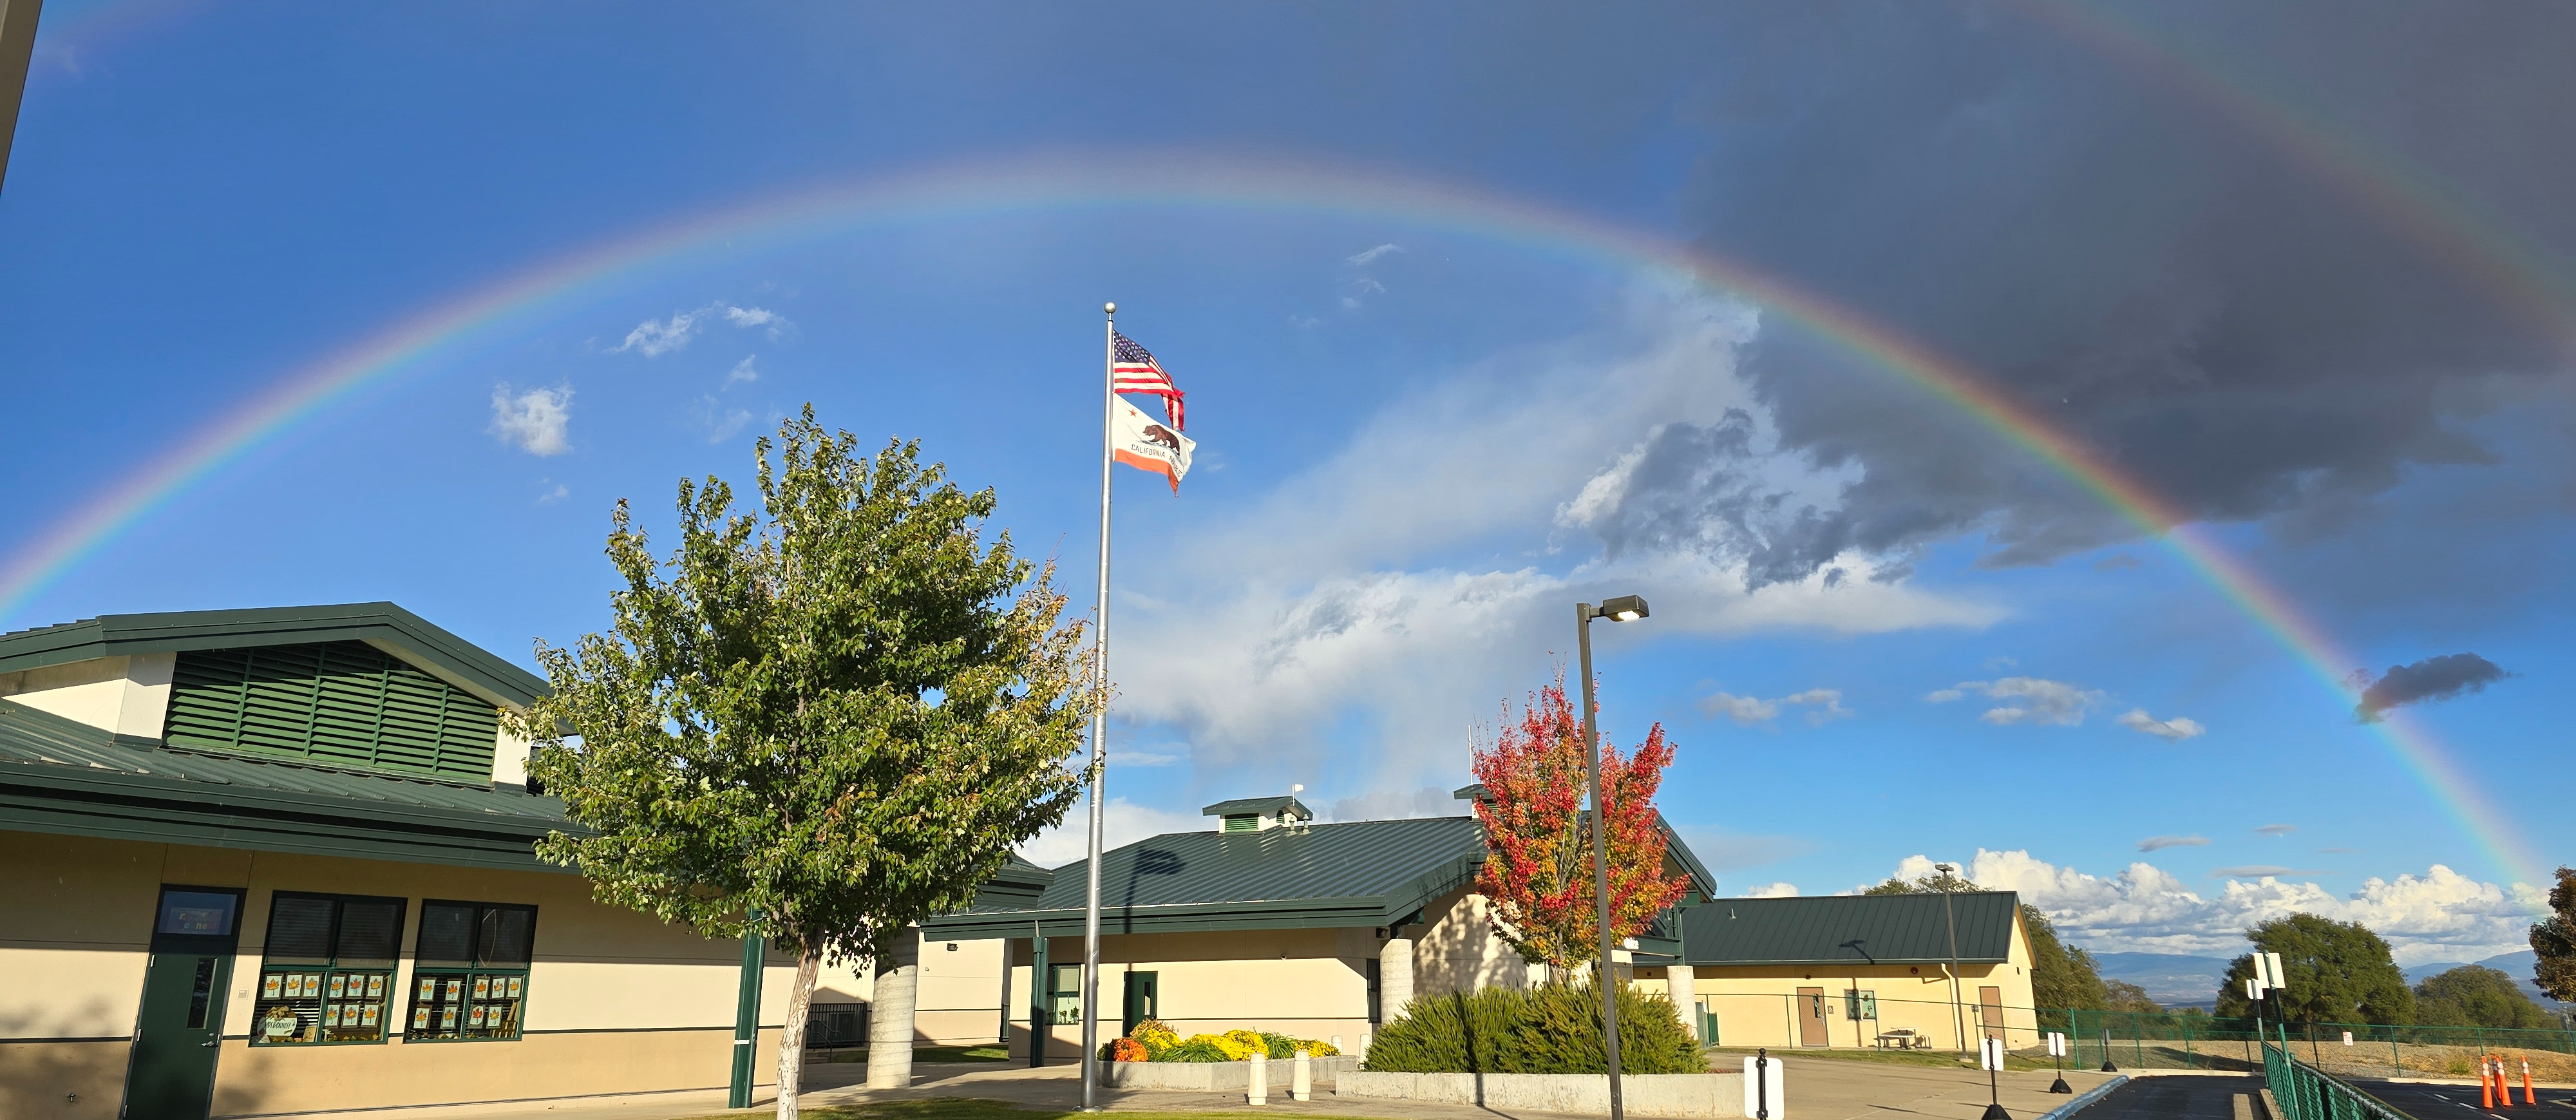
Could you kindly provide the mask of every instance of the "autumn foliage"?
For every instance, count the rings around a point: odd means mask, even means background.
[[[1566,969],[1598,956],[1590,840],[1583,810],[1587,781],[1580,722],[1560,672],[1557,682],[1533,694],[1517,721],[1504,723],[1492,742],[1475,750],[1472,767],[1487,792],[1474,807],[1490,850],[1475,887],[1491,902],[1496,932],[1526,959]],[[1615,744],[1602,742],[1601,757],[1613,938],[1633,936],[1681,898],[1689,885],[1687,875],[1665,875],[1666,841],[1653,800],[1673,753],[1658,722],[1633,754],[1623,756]]]

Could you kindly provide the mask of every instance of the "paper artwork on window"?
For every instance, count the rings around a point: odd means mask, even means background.
[[[329,987],[329,997],[335,999],[340,998],[346,993],[344,992],[346,977],[335,975],[330,978]]]
[[[261,993],[263,998],[272,999],[280,998],[282,990],[282,977],[276,974],[269,974],[263,978]]]
[[[459,978],[449,978],[446,983],[445,999],[449,1001],[459,1000],[462,990],[463,980]]]
[[[519,998],[522,994],[523,977],[510,977],[507,981],[507,995],[511,998]]]
[[[429,1024],[430,1008],[426,1006],[418,1006],[415,1010],[412,1026],[413,1030],[427,1030]]]
[[[366,1004],[361,1007],[360,1024],[365,1027],[376,1027],[381,1021],[379,1004]]]
[[[371,975],[367,980],[366,994],[370,999],[381,998],[384,993],[387,978],[382,975]]]
[[[489,991],[490,977],[476,976],[474,983],[474,998],[478,1000],[489,998]]]
[[[441,1009],[441,1021],[440,1025],[442,1030],[454,1030],[458,1024],[458,1009],[454,1006],[448,1006]]]

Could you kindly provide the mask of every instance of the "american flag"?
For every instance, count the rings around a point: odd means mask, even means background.
[[[1114,345],[1112,367],[1113,387],[1116,392],[1153,394],[1164,398],[1168,415],[1175,430],[1185,430],[1183,411],[1183,394],[1145,348],[1123,335],[1114,333]]]

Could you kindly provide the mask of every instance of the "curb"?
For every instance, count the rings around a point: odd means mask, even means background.
[[[2090,1089],[2059,1107],[2040,1116],[2036,1120],[2066,1120],[2130,1080],[2129,1075],[2122,1074]]]

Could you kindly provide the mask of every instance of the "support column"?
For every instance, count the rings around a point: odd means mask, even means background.
[[[904,1088],[910,1083],[919,973],[920,931],[909,927],[899,933],[885,959],[874,962],[875,975],[870,1008],[870,1032],[866,1085],[871,1089]]]
[[[1042,936],[1032,936],[1032,971],[1029,1010],[1030,1040],[1028,1062],[1031,1067],[1044,1066],[1052,1012],[1050,1005],[1052,983],[1049,968],[1049,940]]]
[[[1389,938],[1381,948],[1379,976],[1380,1012],[1382,1022],[1391,1022],[1402,1015],[1404,1006],[1414,997],[1414,941],[1401,936]]]
[[[750,1106],[756,1077],[755,1056],[766,944],[758,935],[748,935],[743,939],[741,971],[738,984],[737,1022],[732,1050],[728,1108],[746,1108]]]
[[[1695,1040],[1705,1043],[1700,1037],[1701,1025],[1695,1002],[1695,974],[1693,966],[1674,964],[1666,967],[1670,998],[1684,1021],[1687,1033]]]

